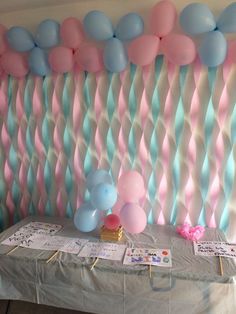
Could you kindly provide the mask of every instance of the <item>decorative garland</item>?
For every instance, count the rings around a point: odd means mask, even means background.
[[[233,3],[224,9],[216,21],[207,5],[199,3],[194,3],[185,7],[180,14],[179,22],[184,32],[191,36],[202,35],[198,49],[194,40],[185,34],[177,34],[173,32],[177,19],[177,12],[173,3],[168,0],[159,1],[151,10],[149,25],[150,34],[143,34],[144,28],[144,23],[141,17],[135,13],[130,13],[122,17],[115,28],[108,17],[100,11],[91,11],[85,17],[82,24],[78,19],[71,17],[64,20],[61,25],[57,22],[50,19],[42,21],[33,36],[27,29],[16,25],[8,30],[0,24],[0,74],[5,73],[17,77],[23,77],[30,72],[39,76],[46,76],[52,72],[61,73],[76,71],[98,72],[105,69],[111,72],[122,72],[127,66],[129,62],[139,66],[146,66],[153,62],[158,54],[163,54],[168,61],[178,66],[191,64],[198,55],[202,63],[209,67],[217,67],[225,61],[234,62],[235,41],[229,44],[227,55],[227,41],[222,33],[236,33],[236,3]],[[95,42],[102,42],[104,45],[103,49]]]

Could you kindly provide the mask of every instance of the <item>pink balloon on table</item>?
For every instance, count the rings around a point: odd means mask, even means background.
[[[119,228],[120,224],[120,219],[117,215],[113,214],[111,214],[107,215],[104,219],[104,224],[107,229],[112,230],[117,230]]]
[[[119,178],[117,187],[119,196],[125,203],[128,202],[133,203],[137,202],[143,197],[145,193],[144,182],[143,178],[137,171],[131,170],[123,173],[120,178]]]
[[[141,233],[145,228],[147,224],[147,218],[145,212],[139,205],[132,203],[128,203],[121,209],[120,216],[121,225],[125,228],[124,229],[130,233],[134,234]]]
[[[103,59],[102,50],[90,43],[83,43],[75,53],[75,57],[74,55],[75,61],[79,67],[85,71],[92,72],[94,73],[100,71],[104,69]]]
[[[161,39],[161,48],[163,53],[168,60],[169,61],[174,64],[179,66],[186,65],[192,63],[195,59],[197,54],[195,45],[192,39],[189,37],[185,35],[181,34],[170,34]]]
[[[167,0],[166,0],[158,2],[151,10],[150,23],[150,28],[152,33],[157,36],[161,37],[165,36],[171,32],[174,26],[176,20],[177,14],[176,9],[172,2]]]
[[[76,49],[78,48],[80,44],[84,41],[85,37],[82,24],[78,19],[73,17],[69,17],[62,22],[60,29],[60,35],[62,39],[64,45],[69,48]]]
[[[145,66],[150,64],[156,57],[159,51],[160,42],[159,38],[153,35],[142,35],[130,42],[128,49],[128,56],[130,61],[135,64],[141,66]]]
[[[5,73],[9,75],[11,75],[18,78],[23,77],[29,72],[29,68],[27,60],[27,55],[12,51],[8,51],[4,53],[1,58],[1,66]]]
[[[73,68],[74,62],[73,53],[71,49],[66,47],[59,46],[54,48],[49,52],[49,56],[48,58],[51,69],[55,72],[60,73],[65,73],[71,71]]]
[[[4,26],[0,24],[0,55],[1,55],[6,51],[10,48],[9,47],[5,36],[6,34],[7,28]]]

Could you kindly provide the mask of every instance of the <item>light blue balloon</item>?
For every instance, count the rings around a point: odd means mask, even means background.
[[[89,191],[90,191],[97,185],[101,183],[107,183],[112,184],[112,179],[108,172],[107,171],[102,169],[98,169],[98,170],[91,171],[88,175],[86,179],[86,186]]]
[[[181,13],[180,14],[180,24],[184,31],[189,34],[194,35],[200,34],[212,31],[216,28],[216,25],[214,17],[207,5],[200,3],[192,3],[185,7]]]
[[[206,34],[203,39],[202,43],[200,44],[199,51],[199,55],[202,62],[204,64],[209,67],[215,67],[223,63],[226,57],[227,51],[227,44],[226,40],[224,36],[221,32],[217,31],[213,31]]]
[[[29,66],[32,73],[41,76],[45,76],[49,74],[50,74],[51,70],[48,62],[47,53],[43,50],[40,48],[36,47],[30,52],[29,59]]]
[[[78,230],[82,231],[83,232],[90,232],[94,230],[98,226],[100,215],[99,216],[99,212],[96,208],[95,210],[90,203],[83,203],[76,211],[74,215],[74,224]]]
[[[87,34],[92,38],[99,41],[104,41],[109,39],[113,37],[114,33],[112,24],[108,17],[103,13],[104,12],[93,10],[95,11],[90,11],[85,17],[83,21],[84,28]]]
[[[226,7],[220,15],[217,22],[217,27],[221,32],[228,33],[232,33],[236,32],[236,4],[235,2]]]
[[[50,48],[55,46],[59,44],[60,42],[60,24],[54,20],[48,19],[43,21],[38,25],[38,27],[36,31],[35,38],[37,45],[41,48]]]
[[[113,38],[109,40],[105,46],[104,51],[103,58],[106,69],[112,72],[119,72],[123,71],[126,67],[128,63],[128,59],[127,54],[125,48],[123,44],[120,40],[116,38]]]
[[[6,36],[8,42],[11,48],[19,52],[25,52],[29,51],[35,47],[33,46],[35,46],[33,37],[30,32],[28,32],[25,28],[16,26],[15,26],[13,27],[12,27],[7,31]]]
[[[91,202],[94,207],[100,210],[106,210],[111,209],[114,204],[116,203],[117,199],[117,192],[116,188],[112,185],[107,183],[100,183],[93,188],[91,192]]]
[[[139,36],[143,33],[144,25],[144,23],[142,19],[138,14],[134,13],[129,13],[121,18],[118,23],[116,29],[115,34],[118,39],[123,40],[130,40],[135,38]]]

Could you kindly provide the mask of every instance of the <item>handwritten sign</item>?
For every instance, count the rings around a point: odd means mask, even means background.
[[[119,244],[113,243],[93,242],[88,242],[83,248],[79,254],[77,255],[80,257],[97,257],[101,259],[116,260],[122,260],[126,247],[126,245]]]
[[[20,245],[21,247],[25,247],[33,249],[48,250],[57,250],[73,254],[78,254],[84,244],[88,242],[88,240],[84,239],[74,238],[59,236],[54,236],[38,234],[36,233],[30,237],[28,242]]]
[[[126,251],[124,259],[123,264],[130,265],[140,264],[167,267],[172,267],[171,252],[169,249],[159,249],[139,248],[127,248]]]
[[[62,227],[61,225],[52,224],[41,222],[32,222],[22,227],[8,238],[3,241],[2,244],[12,246],[18,246],[24,244],[26,245],[31,241],[29,240],[32,235],[36,233],[39,234],[47,234],[52,235],[59,231]]]
[[[210,256],[219,256],[232,258],[236,258],[236,245],[225,242],[207,241],[196,241],[198,242],[194,242],[194,251],[195,255]]]

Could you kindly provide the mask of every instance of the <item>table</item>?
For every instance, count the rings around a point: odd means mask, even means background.
[[[197,314],[201,313],[230,314],[236,314],[236,265],[234,259],[223,258],[224,275],[220,277],[219,257],[206,257],[194,256],[192,243],[180,237],[173,226],[148,225],[143,233],[138,235],[127,234],[126,242],[128,246],[159,248],[170,248],[172,253],[172,261],[173,267],[169,269],[158,267],[152,267],[152,275],[150,279],[147,266],[126,266],[119,262],[99,260],[92,272],[90,268],[94,260],[86,258],[80,258],[75,255],[60,252],[55,260],[47,265],[46,261],[53,252],[21,248],[17,249],[9,255],[5,255],[12,247],[0,245],[0,299],[22,300],[59,307],[103,314],[153,314],[170,314]],[[0,242],[8,237],[23,225],[32,221],[42,221],[64,225],[57,235],[94,239],[98,239],[98,233],[84,234],[75,229],[72,220],[63,218],[51,217],[28,217],[19,223],[8,229],[0,235]],[[207,229],[203,240],[225,241],[224,233],[217,229]]]

